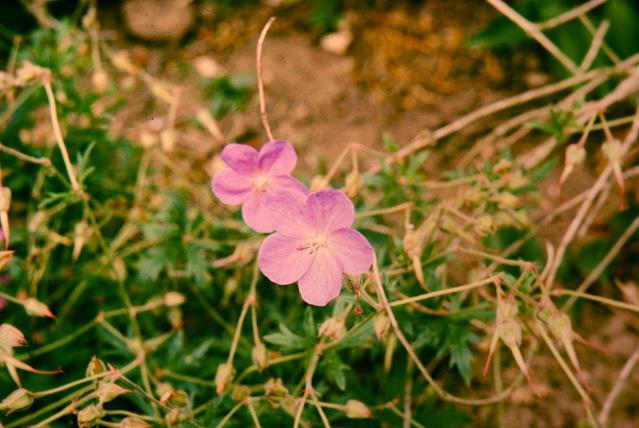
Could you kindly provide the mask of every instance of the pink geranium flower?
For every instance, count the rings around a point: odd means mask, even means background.
[[[290,175],[297,162],[297,156],[293,147],[288,141],[276,140],[267,143],[258,151],[248,145],[238,144],[230,144],[225,147],[221,155],[222,159],[229,168],[218,173],[213,177],[212,184],[213,193],[225,204],[234,205],[242,204],[242,216],[245,223],[257,232],[267,233],[273,231],[272,220],[265,205],[265,197],[282,192],[296,193],[305,197],[309,193],[304,185]]]
[[[258,256],[259,269],[273,282],[282,285],[298,282],[300,294],[305,302],[318,306],[324,306],[339,295],[342,286],[343,274],[357,275],[367,272],[373,262],[373,249],[364,236],[351,227],[354,220],[354,207],[350,199],[341,192],[333,189],[325,189],[310,195],[306,200],[292,194],[279,194],[269,198],[268,204],[273,217],[277,219],[274,228],[276,232],[266,238],[261,245]]]

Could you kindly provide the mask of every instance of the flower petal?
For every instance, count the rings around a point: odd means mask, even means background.
[[[350,199],[343,193],[334,189],[325,189],[309,195],[305,210],[305,214],[318,232],[328,233],[340,228],[350,227],[354,220],[354,207]]]
[[[256,191],[249,194],[242,205],[242,217],[247,226],[259,233],[269,233],[273,231],[272,220],[266,204],[264,194]]]
[[[222,160],[233,170],[240,174],[247,175],[251,175],[256,172],[258,165],[258,152],[253,148],[244,144],[229,144],[224,147],[221,156]]]
[[[282,140],[274,140],[268,142],[260,149],[258,162],[260,171],[267,172],[272,175],[289,175],[295,167],[297,160],[297,156],[293,147],[289,142]]]
[[[246,176],[239,174],[231,169],[227,169],[216,173],[211,182],[213,192],[223,203],[233,205],[241,204],[247,197],[254,188],[254,180]]]
[[[306,201],[310,192],[303,183],[296,179],[290,176],[283,175],[268,178],[268,192],[275,192],[286,191],[298,193],[303,197],[303,203],[306,203]]]
[[[299,281],[299,290],[303,300],[307,303],[317,306],[324,306],[337,297],[341,291],[343,276],[343,272],[339,262],[328,250],[324,249],[317,252],[307,272],[303,275]]]
[[[292,191],[286,188],[281,188],[266,195],[266,205],[271,218],[273,227],[277,232],[289,237],[302,238],[309,238],[314,235],[314,228],[308,221],[304,214],[304,206],[308,197],[304,193],[296,191]]]
[[[274,283],[282,285],[294,283],[300,279],[307,271],[313,259],[313,255],[306,250],[300,250],[303,243],[300,239],[287,237],[278,233],[274,233],[266,238],[261,245],[258,254],[258,265],[263,274]]]
[[[344,228],[334,231],[330,236],[328,242],[328,246],[334,257],[338,259],[342,266],[345,273],[352,275],[357,275],[367,272],[371,266],[373,261],[373,250],[367,239],[361,233],[354,229],[350,228]]]

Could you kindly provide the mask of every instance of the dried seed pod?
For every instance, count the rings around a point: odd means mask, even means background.
[[[77,423],[80,428],[86,428],[93,427],[97,425],[99,420],[105,415],[104,411],[101,405],[89,405],[83,409],[78,412],[77,417]]]
[[[329,318],[322,323],[319,329],[319,337],[325,337],[331,341],[339,341],[346,335],[347,331],[345,325],[344,319],[339,316]]]
[[[0,410],[2,410],[9,414],[15,411],[19,411],[28,409],[33,404],[34,400],[33,396],[31,392],[23,388],[19,388],[11,393],[3,399],[0,403]]]
[[[111,401],[121,395],[129,393],[131,391],[127,389],[120,386],[113,382],[101,382],[97,389],[97,395],[100,403],[103,403]]]
[[[216,390],[218,395],[223,393],[226,388],[231,381],[235,373],[235,370],[232,364],[228,363],[222,363],[218,365],[215,378]]]
[[[345,407],[346,416],[349,418],[368,418],[372,417],[372,412],[362,401],[356,400],[351,399],[346,402]]]
[[[256,343],[251,352],[253,362],[260,372],[264,370],[268,365],[268,352],[263,342]]]
[[[46,317],[50,318],[55,319],[54,315],[50,310],[47,305],[34,298],[27,298],[24,302],[24,308],[27,314],[31,316],[38,317]]]

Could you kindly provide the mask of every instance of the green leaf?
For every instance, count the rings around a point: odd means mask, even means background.
[[[309,337],[316,338],[318,334],[316,326],[313,315],[313,311],[311,306],[307,306],[305,310],[304,317],[304,323],[303,325],[306,336]]]
[[[308,345],[308,341],[302,337],[295,334],[282,323],[280,323],[279,326],[280,333],[275,333],[269,334],[264,336],[264,340],[272,344],[281,346],[284,349],[292,351],[296,350],[305,349]]]

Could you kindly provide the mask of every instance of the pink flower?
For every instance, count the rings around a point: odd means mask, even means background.
[[[298,282],[299,291],[304,301],[315,306],[324,306],[339,295],[342,285],[343,273],[354,275],[365,273],[372,266],[373,250],[365,237],[350,226],[354,220],[354,206],[348,197],[335,189],[324,189],[309,196],[306,201],[296,195],[280,194],[270,197],[268,204],[273,217],[277,219],[274,228],[276,232],[266,238],[261,245],[258,256],[259,269],[273,282],[282,285]]]
[[[281,192],[297,193],[304,196],[308,195],[308,191],[304,185],[290,175],[296,164],[297,156],[293,147],[288,141],[274,140],[267,143],[258,151],[248,145],[238,144],[230,144],[225,147],[221,155],[222,159],[229,168],[218,173],[213,177],[212,184],[213,193],[225,204],[234,205],[242,204],[242,216],[246,224],[257,232],[268,233],[274,230],[271,218],[265,205],[265,197]]]

